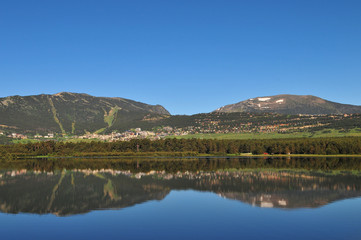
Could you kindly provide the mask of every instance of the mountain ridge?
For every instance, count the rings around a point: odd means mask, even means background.
[[[361,113],[361,106],[354,105],[348,104],[343,104],[327,100],[316,96],[310,95],[301,95],[283,94],[275,95],[251,98],[233,104],[229,104],[221,107],[212,112],[258,112],[256,113],[265,112],[269,112],[285,114],[332,114],[340,114]]]
[[[124,98],[119,98],[95,97],[87,94],[81,93],[60,92],[55,94],[46,94],[23,96],[18,95],[0,98],[0,126],[18,129],[25,131],[46,132],[76,133],[93,132],[97,131],[102,132],[116,123],[129,122],[143,118],[147,115],[164,115],[169,116],[170,114],[162,105],[151,105],[136,101]]]
[[[106,134],[116,131],[121,132],[134,128],[139,128],[147,130],[151,130],[161,127],[167,126],[197,133],[199,131],[234,131],[245,128],[244,124],[251,121],[255,124],[272,125],[276,121],[280,124],[289,123],[287,115],[294,115],[329,115],[327,120],[323,119],[322,126],[330,124],[334,126],[341,122],[331,116],[333,114],[342,115],[352,113],[361,113],[361,106],[337,103],[310,95],[295,95],[287,94],[259,97],[224,106],[212,112],[189,115],[171,115],[162,105],[152,105],[120,97],[97,97],[84,93],[59,92],[54,94],[44,94],[24,96],[18,95],[0,98],[0,130],[8,134],[15,133],[22,133],[32,135],[53,133],[67,135],[82,135],[91,133]],[[359,126],[357,119],[346,119],[342,126]],[[305,125],[318,126],[319,123],[311,118],[302,120]],[[258,118],[252,118],[253,113],[260,114]],[[258,123],[262,119],[263,123]]]

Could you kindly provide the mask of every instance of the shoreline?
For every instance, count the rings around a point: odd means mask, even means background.
[[[128,154],[112,155],[80,155],[64,156],[56,155],[50,156],[52,155],[46,156],[18,156],[17,159],[40,159],[44,158],[53,159],[68,159],[83,158],[90,159],[94,158],[99,159],[106,159],[129,158],[174,158],[179,159],[202,158],[285,158],[298,157],[296,158],[303,157],[314,157],[319,158],[330,157],[334,158],[341,157],[345,157],[349,158],[353,157],[357,158],[361,158],[361,154],[351,154],[327,155],[305,154],[261,154],[254,155],[250,154],[241,154],[237,155],[235,154],[223,155],[205,154],[193,155],[189,155],[183,156],[175,154],[169,154],[169,155],[161,153],[142,153],[140,154],[132,154],[126,155]]]

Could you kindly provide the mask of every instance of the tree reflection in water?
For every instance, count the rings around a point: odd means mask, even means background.
[[[361,196],[361,177],[359,173],[361,160],[356,158],[291,158],[287,159],[265,158],[205,158],[203,159],[181,159],[176,160],[158,159],[63,159],[51,160],[47,159],[33,160],[27,160],[2,164],[0,174],[0,211],[7,213],[18,213],[22,212],[40,214],[52,213],[60,216],[84,213],[97,209],[123,208],[151,200],[161,200],[173,190],[191,190],[212,192],[222,197],[236,200],[261,207],[271,207],[291,209],[319,207],[338,200]]]

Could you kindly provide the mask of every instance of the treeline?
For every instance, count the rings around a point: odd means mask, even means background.
[[[5,144],[10,144],[12,141],[12,139],[7,137],[3,135],[0,135],[0,145]]]
[[[44,142],[21,144],[7,145],[0,145],[0,154],[3,156],[11,154],[18,156],[34,156],[45,155],[68,156],[76,156],[89,154],[90,156],[99,155],[114,155],[126,153],[132,154],[137,153],[155,153],[160,152],[167,153],[180,153],[209,154],[213,154],[217,155],[247,153],[260,154],[313,154],[324,155],[347,154],[361,154],[361,137],[344,137],[342,138],[321,138],[299,139],[281,139],[259,140],[226,140],[204,139],[165,139],[153,141],[146,139],[136,139],[129,141],[107,142],[100,142],[96,141],[90,142],[67,143],[50,141]]]
[[[98,159],[94,158],[90,159],[79,158],[69,159],[69,158],[53,160],[48,158],[34,159],[29,159],[25,161],[12,161],[0,162],[0,169],[21,169],[45,171],[61,171],[64,169],[91,169],[93,170],[108,169],[128,171],[135,173],[140,172],[148,172],[152,170],[159,171],[164,171],[172,173],[191,171],[191,172],[204,171],[211,171],[235,169],[297,169],[321,171],[361,171],[360,159],[356,157],[294,157],[290,158],[272,157],[257,158],[231,157],[224,157],[214,158],[210,157],[200,158],[192,158],[188,160],[167,158],[163,159],[154,158],[154,159],[135,158],[122,158],[122,160],[112,158]]]

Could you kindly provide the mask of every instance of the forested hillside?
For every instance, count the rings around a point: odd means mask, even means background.
[[[80,94],[63,92],[58,94],[50,95],[18,96],[13,96],[0,99],[0,128],[6,131],[14,132],[47,133],[52,132],[66,134],[83,134],[86,132],[103,132],[114,125],[126,124],[135,120],[139,120],[149,114],[157,116],[168,116],[169,112],[160,105],[151,105],[122,98],[116,98],[96,97],[85,94]]]

